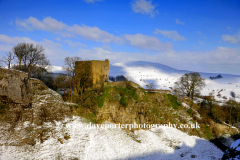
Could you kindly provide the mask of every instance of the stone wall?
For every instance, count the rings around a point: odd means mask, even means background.
[[[87,88],[98,87],[102,86],[105,81],[108,81],[109,77],[109,60],[107,59],[104,61],[95,60],[89,61],[77,61],[75,64],[75,84],[76,86],[74,87],[78,87],[80,85],[80,81],[83,80],[85,84],[86,86],[87,84]],[[75,88],[75,92],[76,94],[76,90]]]
[[[131,81],[120,81],[116,82],[104,82],[104,86],[111,85],[111,86],[124,87],[124,88],[127,87],[127,83],[128,83],[135,88],[142,88],[140,85]]]
[[[109,60],[106,59],[105,61],[99,61],[95,60],[91,61],[92,65],[93,83],[93,85],[101,83],[105,81],[108,81],[109,75]]]

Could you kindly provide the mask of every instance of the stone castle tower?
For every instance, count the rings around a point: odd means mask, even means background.
[[[96,60],[88,61],[76,61],[75,64],[75,81],[76,81],[75,85],[80,85],[80,81],[84,82],[87,86],[87,88],[98,87],[99,87],[104,84],[103,83],[108,81],[109,77],[109,60],[107,59],[105,59],[105,61]]]

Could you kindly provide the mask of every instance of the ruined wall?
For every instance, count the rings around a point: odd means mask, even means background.
[[[92,65],[93,82],[93,85],[101,83],[108,81],[109,77],[108,78],[109,74],[108,76],[109,70],[109,60],[106,59],[105,61],[99,61],[95,60],[91,61]]]
[[[122,87],[126,88],[127,87],[127,83],[129,83],[132,87],[137,88],[142,88],[140,85],[131,81],[120,81],[116,82],[104,82],[104,86],[109,86],[107,85],[113,86]]]
[[[79,61],[75,62],[75,94],[76,92],[76,88],[79,87],[80,83],[80,81],[84,82],[87,87],[87,88],[96,87],[100,87],[106,81],[108,81],[109,77],[109,60],[107,59],[104,61],[95,60],[89,61]]]

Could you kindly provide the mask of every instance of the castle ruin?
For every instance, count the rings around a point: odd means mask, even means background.
[[[109,76],[109,60],[107,59],[105,59],[105,61],[96,60],[86,61],[76,61],[75,64],[75,85],[79,86],[82,82],[83,83],[88,86],[86,88],[99,87],[105,83],[103,82],[108,82]]]

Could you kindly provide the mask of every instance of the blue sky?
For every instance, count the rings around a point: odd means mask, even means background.
[[[145,61],[161,63],[177,69],[183,69],[196,71],[240,74],[240,1],[236,0],[180,0],[161,0],[73,0],[69,1],[63,0],[54,1],[50,0],[46,1],[21,0],[0,0],[0,57],[11,51],[12,47],[22,42],[40,44],[45,48],[45,52],[52,65],[63,66],[64,58],[68,56],[78,56],[84,59],[94,59],[103,60],[107,58],[113,63],[131,61]]]

